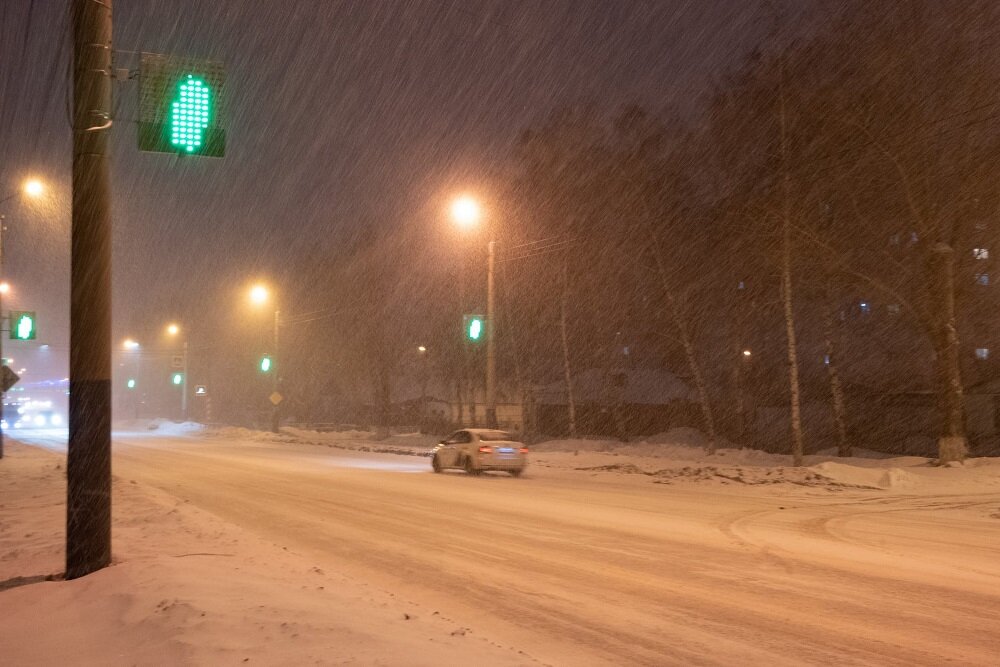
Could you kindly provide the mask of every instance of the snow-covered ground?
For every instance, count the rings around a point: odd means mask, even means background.
[[[10,442],[0,466],[0,637],[4,664],[581,664],[995,664],[1000,651],[1000,459],[978,459],[943,469],[922,458],[812,456],[803,468],[791,468],[787,457],[733,448],[705,456],[699,433],[682,429],[638,443],[566,439],[534,445],[526,478],[430,473],[426,455],[436,438],[403,433],[380,440],[367,432],[319,433],[291,429],[275,434],[181,423],[117,424],[115,452],[114,566],[78,581],[61,581],[65,486],[60,436],[40,433],[33,441],[55,452]]]

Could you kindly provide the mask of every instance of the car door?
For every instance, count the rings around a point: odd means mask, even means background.
[[[461,444],[461,437],[462,431],[456,431],[441,442],[442,446],[438,452],[439,460],[442,467],[455,467],[459,465],[459,459],[460,455],[459,448]]]
[[[476,438],[473,433],[464,430],[457,433],[458,441],[456,445],[456,449],[458,453],[458,459],[459,465],[462,465],[465,457],[468,456],[472,456],[473,447],[476,442]]]

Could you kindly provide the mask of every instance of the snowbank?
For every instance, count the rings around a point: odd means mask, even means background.
[[[113,423],[113,430],[121,432],[143,432],[154,431],[166,435],[182,435],[202,431],[206,426],[196,422],[178,422],[160,418],[155,419],[118,420]]]

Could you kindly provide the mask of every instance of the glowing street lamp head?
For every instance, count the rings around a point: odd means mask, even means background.
[[[421,345],[417,348],[420,353],[425,353],[427,350],[426,346]]]
[[[138,342],[128,337],[123,343],[123,347],[127,350],[137,350],[140,346]]]
[[[4,282],[0,282],[0,294],[2,294],[6,295],[10,290],[10,285],[6,281]]]
[[[249,296],[252,303],[259,305],[266,303],[268,301],[269,295],[268,289],[264,286],[259,284],[253,286],[250,291]]]
[[[167,326],[167,333],[172,336],[176,336],[180,330],[177,324],[172,323]]]
[[[452,205],[451,211],[454,221],[460,226],[464,228],[470,228],[478,224],[481,217],[481,210],[477,201],[470,197],[464,196],[455,200]]]
[[[44,192],[45,188],[42,182],[33,178],[26,181],[24,185],[24,191],[28,196],[33,197],[41,196]]]
[[[746,358],[748,358],[752,356],[752,352],[748,349],[744,349],[741,354]]]

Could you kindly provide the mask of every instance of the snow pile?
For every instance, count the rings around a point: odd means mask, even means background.
[[[416,433],[392,434],[385,438],[379,438],[375,432],[355,430],[339,431],[316,431],[293,427],[282,427],[278,434],[267,431],[260,431],[239,427],[219,427],[204,430],[200,433],[203,437],[255,442],[270,442],[319,445],[352,451],[420,456],[429,456],[431,448],[439,441],[441,437]]]
[[[862,487],[889,489],[900,489],[911,488],[917,484],[919,480],[916,476],[899,467],[881,468],[862,467],[831,461],[827,461],[811,467],[814,471],[840,484]]]
[[[293,435],[282,432],[276,433],[233,426],[225,426],[223,427],[214,427],[203,430],[199,435],[216,439],[220,439],[235,440],[245,442],[281,442],[294,443],[300,440]]]
[[[708,439],[695,429],[680,428],[632,443],[608,439],[563,439],[546,441],[533,446],[532,464],[537,468],[563,469],[595,475],[643,478],[657,484],[696,484],[758,486],[779,484],[791,487],[812,487],[834,492],[855,489],[867,489],[891,492],[926,487],[942,492],[961,489],[967,485],[1000,486],[1000,459],[971,459],[961,466],[966,472],[958,475],[954,469],[935,466],[933,459],[914,456],[895,457],[882,453],[856,449],[853,457],[836,457],[836,449],[803,457],[803,468],[792,467],[791,456],[750,449],[720,448],[711,456],[702,448]]]
[[[120,432],[142,432],[153,431],[165,435],[182,435],[197,432],[206,428],[203,424],[188,421],[182,422],[159,418],[155,419],[135,419],[114,421],[113,430]]]

